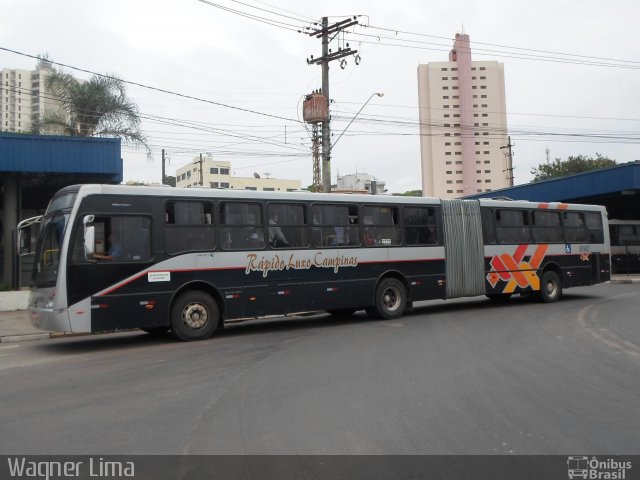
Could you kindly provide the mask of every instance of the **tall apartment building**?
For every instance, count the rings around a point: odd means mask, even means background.
[[[504,64],[494,61],[472,61],[469,35],[457,34],[447,62],[436,62],[419,65],[418,70],[422,179],[423,196],[454,198],[510,186],[511,173],[503,147],[508,144],[504,71]]]
[[[251,177],[236,177],[231,174],[231,162],[214,160],[211,156],[203,156],[201,161],[200,157],[195,157],[192,162],[176,170],[176,187],[204,186],[211,188],[224,188],[248,190],[273,191],[295,191],[301,189],[301,181],[261,177],[258,173]]]
[[[60,104],[47,96],[45,86],[45,78],[53,68],[51,62],[43,59],[39,61],[35,70],[13,69],[0,69],[0,131],[22,133],[31,131],[31,124],[33,116],[40,118],[45,110],[55,108]]]

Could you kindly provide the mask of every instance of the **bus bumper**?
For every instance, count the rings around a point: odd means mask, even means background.
[[[67,310],[55,310],[46,308],[28,307],[29,315],[32,325],[37,328],[42,330],[56,332],[72,332],[72,331]]]

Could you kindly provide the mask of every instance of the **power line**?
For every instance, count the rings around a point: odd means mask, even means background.
[[[230,105],[214,101],[155,87],[132,81],[119,78],[117,79],[124,83],[140,87],[146,89],[196,101],[231,109],[277,119],[284,120],[295,123],[300,123],[299,120],[244,108]],[[86,73],[104,78],[118,78],[112,76],[102,74],[89,70],[50,60],[50,63],[63,67]],[[30,58],[39,59],[38,56],[24,53],[15,50],[0,46],[0,50]]]

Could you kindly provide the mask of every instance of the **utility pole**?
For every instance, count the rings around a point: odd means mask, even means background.
[[[348,19],[337,22],[331,25],[328,24],[328,17],[322,17],[321,28],[310,32],[307,34],[321,39],[322,43],[322,57],[306,59],[308,64],[320,64],[322,68],[322,92],[325,97],[327,104],[327,111],[330,111],[329,80],[329,62],[347,56],[356,54],[357,50],[350,49],[348,45],[344,48],[339,48],[337,52],[332,52],[329,48],[329,42],[341,31],[351,26],[359,24],[355,16]],[[328,193],[331,191],[331,172],[330,168],[331,150],[330,127],[330,113],[327,121],[322,121],[322,191]]]
[[[200,179],[199,184],[200,182],[200,186],[203,186],[203,162],[202,153],[200,153],[199,158],[199,163]]]
[[[166,184],[165,162],[165,149],[162,149],[162,174],[161,183],[162,185]]]
[[[508,144],[505,146],[501,146],[500,149],[507,149],[507,153],[505,154],[507,158],[507,169],[505,170],[507,173],[507,179],[509,182],[509,187],[513,187],[514,182],[513,169],[514,171],[513,162],[513,156],[512,147],[516,145],[511,143],[510,135],[508,136]]]

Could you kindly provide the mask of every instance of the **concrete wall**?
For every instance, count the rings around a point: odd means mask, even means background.
[[[28,305],[29,291],[11,291],[9,292],[0,292],[0,312],[7,311],[26,310]]]

